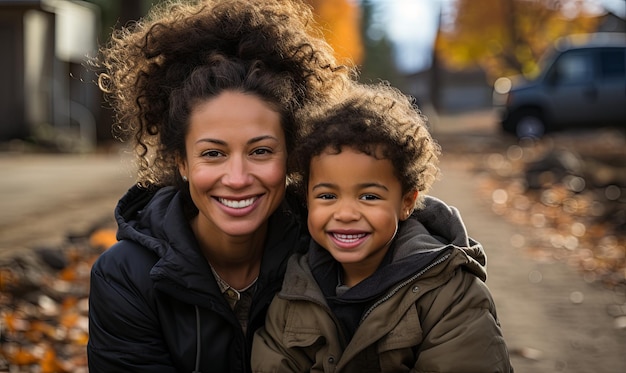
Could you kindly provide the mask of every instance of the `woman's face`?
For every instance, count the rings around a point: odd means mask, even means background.
[[[199,212],[196,227],[207,237],[220,237],[224,235],[238,237],[251,235],[265,228],[267,220],[280,204],[285,194],[287,153],[285,137],[280,122],[280,115],[256,95],[226,91],[211,99],[200,103],[192,110],[186,141],[186,158],[179,162],[179,172],[188,179],[191,197]]]

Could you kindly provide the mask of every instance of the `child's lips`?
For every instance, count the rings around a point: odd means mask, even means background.
[[[336,233],[332,233],[335,239],[345,242],[353,242],[358,240],[366,235],[365,233],[351,234]]]
[[[361,244],[369,235],[369,233],[365,232],[342,233],[338,232],[329,232],[329,235],[332,240],[338,247],[346,249],[353,248]]]

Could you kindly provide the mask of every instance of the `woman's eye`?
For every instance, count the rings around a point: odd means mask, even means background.
[[[271,149],[267,148],[259,148],[253,150],[252,154],[257,155],[263,155],[270,154],[272,153]]]
[[[220,151],[216,150],[207,150],[209,151],[205,151],[200,154],[204,157],[208,157],[212,158],[221,156],[222,154]]]

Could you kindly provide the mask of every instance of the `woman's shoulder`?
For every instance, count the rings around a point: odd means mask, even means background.
[[[97,259],[92,268],[92,272],[96,273],[105,278],[113,279],[117,277],[142,279],[141,278],[149,278],[150,271],[154,265],[159,259],[156,254],[137,243],[129,240],[123,240],[118,242],[102,253]]]

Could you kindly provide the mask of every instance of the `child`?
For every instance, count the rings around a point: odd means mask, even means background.
[[[429,134],[424,119],[410,100],[396,89],[381,85],[355,87],[344,101],[309,120],[295,156],[301,171],[301,182],[308,208],[308,225],[312,239],[307,254],[295,254],[289,262],[282,289],[274,299],[268,311],[265,328],[258,331],[253,342],[252,367],[257,372],[512,372],[508,352],[499,324],[493,299],[486,285],[485,254],[480,244],[469,238],[457,210],[426,194],[436,178],[439,149]]]

